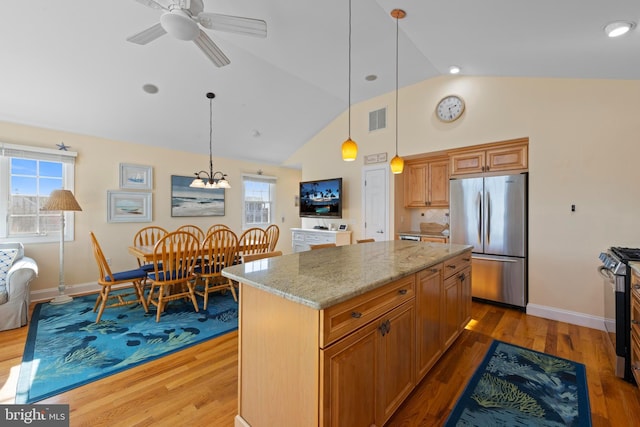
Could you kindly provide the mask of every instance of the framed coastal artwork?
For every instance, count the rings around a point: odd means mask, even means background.
[[[214,189],[196,188],[188,187],[195,177],[171,175],[171,217],[225,216],[225,189]]]
[[[135,192],[113,191],[109,190],[107,193],[107,221],[111,223],[136,222],[152,222],[152,192]]]
[[[129,189],[152,190],[152,167],[150,166],[139,165],[133,164],[121,163],[119,176],[120,180],[120,188],[125,189]]]

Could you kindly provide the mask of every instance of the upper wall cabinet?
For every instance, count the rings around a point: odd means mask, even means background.
[[[407,160],[405,164],[404,193],[405,207],[449,207],[449,160],[445,156],[431,159],[424,158],[411,160]]]
[[[476,173],[521,170],[528,169],[528,139],[520,139],[481,148],[453,150],[449,153],[449,157],[451,169],[451,176]]]

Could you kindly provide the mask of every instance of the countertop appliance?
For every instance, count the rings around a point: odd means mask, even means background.
[[[597,268],[604,280],[604,305],[605,328],[615,351],[614,368],[616,376],[635,383],[631,369],[631,320],[631,270],[628,264],[632,261],[640,261],[640,249],[621,247],[612,247],[599,255],[602,265]]]
[[[476,299],[499,303],[525,309],[528,299],[527,272],[527,239],[528,173],[510,175],[451,178],[450,183],[450,239],[452,243],[472,245],[472,296]]]

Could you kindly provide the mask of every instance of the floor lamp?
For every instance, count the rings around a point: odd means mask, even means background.
[[[53,190],[48,200],[42,208],[43,211],[60,211],[61,220],[60,233],[60,248],[59,252],[60,256],[59,277],[58,289],[59,295],[49,302],[52,304],[64,304],[72,301],[72,297],[65,295],[64,270],[64,240],[65,228],[64,211],[82,211],[72,192],[68,190]]]

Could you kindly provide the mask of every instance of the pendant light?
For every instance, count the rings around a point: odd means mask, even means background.
[[[209,99],[210,107],[210,116],[209,114],[210,121],[209,144],[209,171],[202,170],[195,173],[196,177],[189,186],[193,188],[220,189],[224,189],[231,188],[230,184],[225,178],[227,175],[220,171],[213,172],[212,153],[212,101],[215,96],[215,93],[208,92],[205,96]]]
[[[356,160],[358,148],[356,142],[351,139],[351,0],[349,0],[349,24],[348,57],[349,55],[348,64],[348,139],[343,142],[342,147],[342,157],[344,161],[352,161]]]
[[[390,167],[393,174],[402,174],[404,167],[404,161],[398,154],[398,61],[398,56],[399,20],[404,18],[406,14],[402,9],[395,9],[391,11],[391,16],[396,19],[396,82],[395,99],[396,109],[395,113],[396,117],[395,130],[395,145],[396,151],[395,155],[390,162]]]

